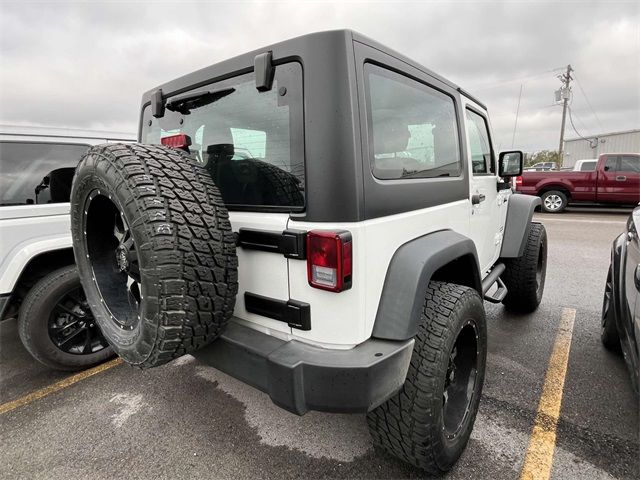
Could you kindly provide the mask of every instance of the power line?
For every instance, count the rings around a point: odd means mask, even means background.
[[[516,132],[519,113],[522,94],[524,84],[521,84],[520,89],[517,105],[515,120],[514,128],[513,132],[511,148],[515,147],[514,146]]]
[[[585,100],[591,112],[595,118],[598,124],[601,131],[604,131],[604,128],[600,119],[592,105],[587,95],[580,82],[577,78],[574,77],[583,97]]]
[[[568,108],[570,123],[574,131],[578,137],[582,139],[591,143],[591,140],[581,135],[577,130],[574,124],[572,116],[572,111],[571,107],[568,107]]]
[[[585,124],[580,118],[577,113],[572,111],[572,113],[576,115],[576,121],[581,124],[581,128],[582,130],[587,132],[587,135],[591,135],[590,129],[587,128]],[[569,99],[568,106],[570,109],[573,105],[574,98],[574,94],[572,90],[571,89],[569,93],[570,98]]]
[[[471,91],[471,90],[476,91],[486,90],[499,87],[508,84],[517,82],[521,82],[553,73],[558,71],[564,69],[564,67],[560,67],[529,75],[522,77],[497,82],[493,82],[482,84],[475,86],[467,86],[466,88]]]
[[[581,83],[574,74],[574,77],[579,88],[588,105],[596,119],[598,123],[601,130],[602,131],[604,131],[604,128],[598,116],[581,84]]]
[[[582,120],[577,111],[572,111],[572,112],[576,117],[576,123],[577,123],[581,126],[581,130],[586,132],[587,136],[591,137],[593,136],[591,131],[592,130],[587,127],[585,122]]]

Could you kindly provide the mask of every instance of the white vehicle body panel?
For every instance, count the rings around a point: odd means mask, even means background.
[[[379,218],[357,223],[345,223],[331,224],[298,222],[290,221],[287,228],[307,230],[319,229],[348,230],[353,236],[353,267],[352,288],[339,293],[330,292],[311,287],[307,280],[306,261],[289,260],[290,288],[291,298],[311,304],[311,331],[293,330],[293,337],[298,340],[333,348],[349,348],[365,341],[371,336],[387,270],[393,256],[398,248],[412,239],[440,230],[450,229],[467,236],[469,228],[469,208],[467,200]]]
[[[66,206],[65,212],[54,215],[43,215],[37,211],[36,215],[14,218],[4,218],[1,207],[0,211],[0,294],[11,293],[23,270],[32,259],[43,253],[72,247],[72,240],[70,230],[69,203],[60,205]],[[27,209],[40,210],[39,206],[26,206]],[[46,207],[55,205],[42,205]]]
[[[248,292],[282,300],[289,300],[289,284],[287,260],[283,255],[260,251],[237,248],[239,289],[234,314],[237,318],[242,319],[242,323],[268,334],[272,334],[285,338],[291,333],[291,329],[286,323],[247,312],[244,306],[244,293]],[[288,214],[284,213],[266,213],[231,211],[230,216],[233,232],[238,232],[240,228],[277,232],[282,232],[287,228]]]

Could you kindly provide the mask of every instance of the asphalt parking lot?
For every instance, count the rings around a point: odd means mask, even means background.
[[[301,418],[274,407],[268,396],[186,356],[157,369],[140,371],[116,362],[92,376],[73,378],[39,399],[41,389],[69,377],[68,373],[49,371],[30,358],[20,344],[14,319],[0,323],[0,412],[0,446],[0,478],[323,478],[419,478],[422,473],[384,454],[373,452],[363,415],[335,415],[312,412]],[[537,215],[548,230],[549,254],[546,290],[540,309],[532,315],[516,316],[495,305],[487,304],[489,347],[487,374],[479,415],[467,450],[448,478],[519,479],[526,457],[529,469],[543,468],[527,456],[547,370],[562,316],[574,318],[564,387],[560,383],[561,405],[550,477],[556,479],[628,479],[640,477],[638,399],[634,397],[622,358],[605,350],[600,343],[600,311],[611,241],[622,231],[629,212],[574,210],[558,215]]]

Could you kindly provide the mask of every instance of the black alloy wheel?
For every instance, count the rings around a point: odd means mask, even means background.
[[[479,356],[476,325],[473,320],[469,319],[458,335],[452,350],[449,355],[449,361],[446,374],[443,395],[443,426],[448,439],[454,439],[459,433],[471,408],[477,375],[478,356]]]
[[[57,302],[51,312],[48,323],[48,332],[52,342],[63,352],[76,355],[86,355],[96,353],[108,347],[107,343],[95,321],[82,289],[79,285],[77,288],[63,295]]]
[[[91,263],[94,283],[100,293],[102,301],[109,314],[111,321],[120,329],[126,331],[134,330],[140,322],[140,307],[143,294],[141,287],[140,264],[135,241],[127,221],[121,209],[109,195],[104,195],[100,190],[96,190],[89,195],[85,210],[87,230],[85,236],[87,258]]]
[[[31,287],[20,306],[18,321],[18,331],[23,344],[29,353],[36,359],[48,367],[60,370],[78,370],[91,367],[108,359],[114,352],[96,321],[82,287],[76,265],[72,264],[49,272]]]

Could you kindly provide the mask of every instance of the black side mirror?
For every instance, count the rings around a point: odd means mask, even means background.
[[[523,151],[508,151],[499,153],[499,177],[512,177],[521,175],[523,170],[524,156]]]

